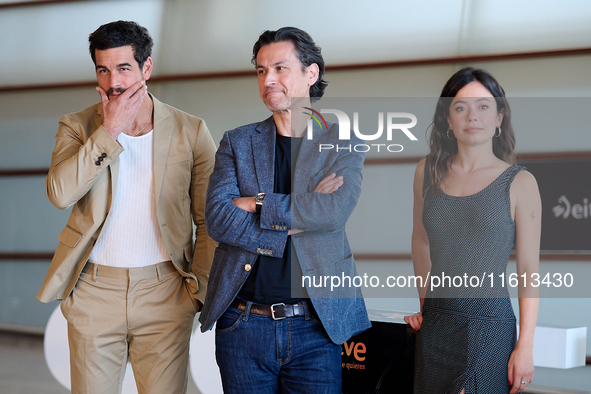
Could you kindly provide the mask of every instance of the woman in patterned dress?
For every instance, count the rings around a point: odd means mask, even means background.
[[[444,87],[437,104],[430,140],[430,153],[418,166],[415,174],[412,249],[414,272],[434,284],[445,276],[487,278],[482,287],[447,286],[430,287],[428,282],[419,291],[421,311],[404,319],[419,333],[415,374],[415,393],[439,394],[500,393],[519,393],[531,382],[533,377],[533,340],[538,308],[537,292],[519,280],[519,315],[520,335],[517,341],[515,318],[506,285],[501,288],[499,275],[504,274],[511,249],[515,246],[518,274],[529,278],[538,271],[541,222],[541,202],[535,178],[521,166],[516,165],[513,151],[515,144],[510,108],[502,88],[490,73],[482,69],[464,68],[452,76]]]

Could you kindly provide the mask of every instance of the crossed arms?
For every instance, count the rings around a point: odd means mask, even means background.
[[[361,190],[363,154],[342,150],[326,157],[319,157],[314,165],[312,173],[317,173],[314,177],[306,180],[307,185],[294,185],[294,190],[299,190],[290,194],[280,194],[267,190],[258,190],[257,178],[263,174],[255,174],[253,160],[240,149],[245,147],[240,144],[232,145],[232,132],[227,132],[222,139],[216,157],[216,164],[210,179],[206,202],[206,225],[210,236],[216,240],[255,253],[262,247],[273,250],[275,256],[282,256],[287,236],[301,232],[332,231],[344,227],[358,200]],[[253,195],[258,192],[266,193],[260,216],[256,213]],[[252,166],[252,177],[245,176],[245,171],[239,171],[239,165]],[[277,230],[276,223],[283,223],[288,230]]]

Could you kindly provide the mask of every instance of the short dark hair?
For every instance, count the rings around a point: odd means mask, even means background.
[[[125,21],[119,20],[101,26],[89,35],[89,50],[93,61],[96,66],[96,50],[103,50],[131,45],[134,52],[134,57],[141,69],[145,62],[151,55],[153,45],[153,41],[147,29],[132,21]]]
[[[315,84],[310,87],[310,93],[311,101],[315,101],[323,96],[325,90],[329,83],[323,79],[325,70],[325,66],[320,47],[316,45],[314,41],[308,33],[300,29],[293,27],[284,27],[274,31],[268,30],[262,33],[253,47],[253,53],[252,62],[256,67],[257,56],[261,47],[274,43],[286,41],[292,42],[295,48],[299,60],[303,68],[307,67],[314,63],[318,65],[319,71],[318,79]]]

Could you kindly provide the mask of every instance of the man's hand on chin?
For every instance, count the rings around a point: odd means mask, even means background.
[[[144,99],[147,95],[147,88],[144,79],[135,83],[118,96],[110,100],[105,90],[100,87],[95,87],[101,97],[102,113],[102,125],[113,138],[117,139],[118,135],[132,126],[137,116]]]

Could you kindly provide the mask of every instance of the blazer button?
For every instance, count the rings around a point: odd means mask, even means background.
[[[247,272],[251,270],[252,266],[250,264],[246,264],[244,267],[245,271],[247,271]]]
[[[96,166],[100,166],[101,165],[101,161],[98,161],[98,159],[95,163]]]
[[[102,153],[101,156],[103,159],[107,157],[107,154],[106,153]]]

